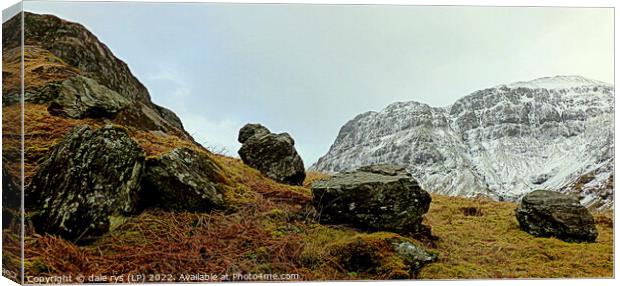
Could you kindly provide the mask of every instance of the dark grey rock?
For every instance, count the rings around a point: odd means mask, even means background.
[[[426,227],[422,225],[423,216],[429,209],[431,201],[430,195],[424,191],[406,170],[402,167],[391,165],[375,165],[363,167],[355,171],[339,173],[327,179],[316,182],[312,185],[313,203],[320,215],[320,221],[324,223],[337,224],[349,224],[365,230],[385,230],[402,233],[420,233],[426,231]]]
[[[74,241],[86,241],[90,238],[98,236],[107,232],[110,224],[109,216],[124,215],[135,213],[144,161],[144,152],[129,136],[123,128],[108,125],[95,131],[88,126],[80,126],[74,128],[63,140],[53,147],[40,164],[25,193],[26,208],[35,212],[32,219],[35,229],[40,232],[55,234]]]
[[[592,214],[583,206],[582,206],[577,198],[557,192],[542,190],[538,190],[530,193],[523,197],[520,205],[516,210],[516,216],[522,230],[539,237],[555,237],[568,242],[594,242],[598,235],[595,223]]]
[[[156,105],[158,104],[153,104],[153,107],[158,111],[160,115],[164,120],[165,122],[169,123],[179,130],[184,130],[184,128],[181,119],[171,110],[162,106]]]
[[[247,124],[240,129],[238,137],[238,141],[243,144],[244,143],[251,137],[255,135],[265,135],[271,133],[270,130],[260,124],[256,123],[258,124]]]
[[[153,207],[176,211],[208,211],[214,209],[222,209],[226,207],[224,196],[225,189],[224,184],[226,179],[220,166],[205,154],[188,148],[177,148],[158,157],[146,159],[145,175],[143,181],[143,190],[141,194],[141,205],[146,208]]]
[[[131,102],[116,92],[100,84],[93,79],[82,76],[77,76],[63,81],[57,97],[49,104],[48,111],[53,115],[58,115],[73,118],[98,118],[102,117],[111,118],[125,107]]]
[[[239,139],[243,144],[238,152],[244,163],[258,170],[268,177],[282,183],[293,185],[301,185],[305,178],[305,170],[304,165],[294,146],[294,139],[287,133],[278,134],[270,133],[268,129],[259,124],[248,124],[240,130]]]

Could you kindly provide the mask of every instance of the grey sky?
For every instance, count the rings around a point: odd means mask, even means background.
[[[275,132],[290,132],[307,167],[327,151],[342,125],[357,114],[370,110],[380,110],[391,102],[415,100],[435,106],[445,106],[475,90],[500,84],[546,76],[579,74],[592,79],[613,82],[613,9],[576,8],[431,7],[360,5],[293,5],[144,3],[42,2],[29,1],[24,3],[24,10],[55,15],[85,25],[119,57],[129,65],[133,73],[147,86],[155,102],[170,108],[180,116],[187,129],[201,144],[225,146],[233,156],[238,149],[237,130],[247,122],[260,122]]]

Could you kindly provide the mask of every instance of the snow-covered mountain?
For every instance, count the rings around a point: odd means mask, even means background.
[[[501,200],[516,200],[532,190],[545,189],[576,193],[588,207],[600,209],[613,209],[614,127],[614,85],[577,76],[556,76],[498,86],[473,92],[447,107],[434,107],[414,101],[393,103],[379,112],[368,112],[358,115],[343,126],[328,153],[319,159],[310,169],[329,172],[355,169],[360,166],[375,163],[393,163],[406,165],[413,175],[426,190],[447,195],[477,196],[482,195]]]

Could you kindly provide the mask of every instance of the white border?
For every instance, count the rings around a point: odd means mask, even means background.
[[[537,6],[542,7],[549,6],[572,7],[618,7],[618,1],[604,0],[504,0],[388,0],[381,1],[377,0],[284,0],[277,1],[271,0],[248,0],[238,1],[222,0],[216,1],[182,0],[131,0],[131,2],[184,2],[199,3],[203,2],[234,3],[288,3],[339,4],[388,4],[411,5],[428,5],[432,6],[451,5],[486,6]],[[526,283],[533,286],[540,285],[599,285],[616,285],[615,280],[619,277],[618,255],[615,253],[615,279],[560,279],[538,280],[474,280],[440,281],[436,280],[428,281],[411,280],[378,282],[379,281],[365,282],[307,282],[303,284],[320,285],[329,285],[326,283],[336,283],[343,286],[381,283],[398,286],[403,285],[447,285],[478,285],[482,286],[493,285],[522,285]],[[1,0],[0,7],[3,10],[19,2],[15,0]],[[8,279],[1,276],[0,285],[18,285]],[[615,124],[615,143],[620,136],[619,126]],[[63,0],[74,2],[103,2],[94,0]],[[614,37],[617,38],[619,24],[615,21]],[[178,284],[160,283],[155,285],[173,286]],[[615,251],[618,249],[618,240],[614,239]],[[261,283],[261,285],[279,285],[280,283]],[[107,0],[104,2],[129,2],[117,0]],[[618,53],[618,47],[614,42],[614,53]],[[619,110],[615,107],[615,118],[618,118]],[[614,80],[618,83],[618,75],[614,74]],[[619,220],[616,212],[615,222]],[[614,56],[614,68],[617,61]],[[616,170],[615,177],[619,178]]]

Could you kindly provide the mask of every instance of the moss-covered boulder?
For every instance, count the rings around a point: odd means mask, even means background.
[[[244,163],[258,170],[267,177],[279,182],[292,185],[302,185],[306,175],[304,165],[294,146],[295,143],[292,137],[287,133],[276,134],[272,133],[265,127],[259,124],[247,124],[240,130],[238,139],[242,146],[238,152]]]
[[[225,194],[227,180],[221,167],[204,152],[184,147],[174,149],[160,156],[147,158],[145,172],[142,185],[141,206],[147,208],[153,207],[176,211],[208,211],[214,209],[222,209],[226,207]]]
[[[424,214],[428,212],[431,201],[430,195],[424,191],[403,167],[391,165],[374,165],[361,168],[355,171],[344,172],[316,182],[312,185],[313,203],[320,215],[320,222],[330,224],[348,224],[364,230],[384,230],[402,233],[415,233],[426,232],[426,228],[422,224]]]
[[[523,197],[519,206],[516,210],[516,216],[521,229],[532,235],[540,237],[555,237],[568,242],[594,242],[598,235],[594,218],[587,208],[580,204],[580,201],[575,197],[557,192],[544,190],[537,190],[528,194]]]
[[[393,233],[381,232],[369,234],[361,234],[339,240],[327,245],[327,251],[344,270],[361,276],[362,280],[364,276],[373,277],[379,277],[385,279],[406,279],[415,278],[417,271],[427,264],[433,262],[437,259],[437,255],[433,252],[429,252],[417,242],[413,240]]]
[[[32,220],[37,231],[56,234],[73,241],[84,241],[107,232],[110,224],[109,217],[113,215],[125,215],[135,212],[144,160],[143,150],[132,140],[122,127],[108,126],[95,130],[88,126],[80,126],[75,128],[44,157],[25,192],[26,209],[34,212]]]

